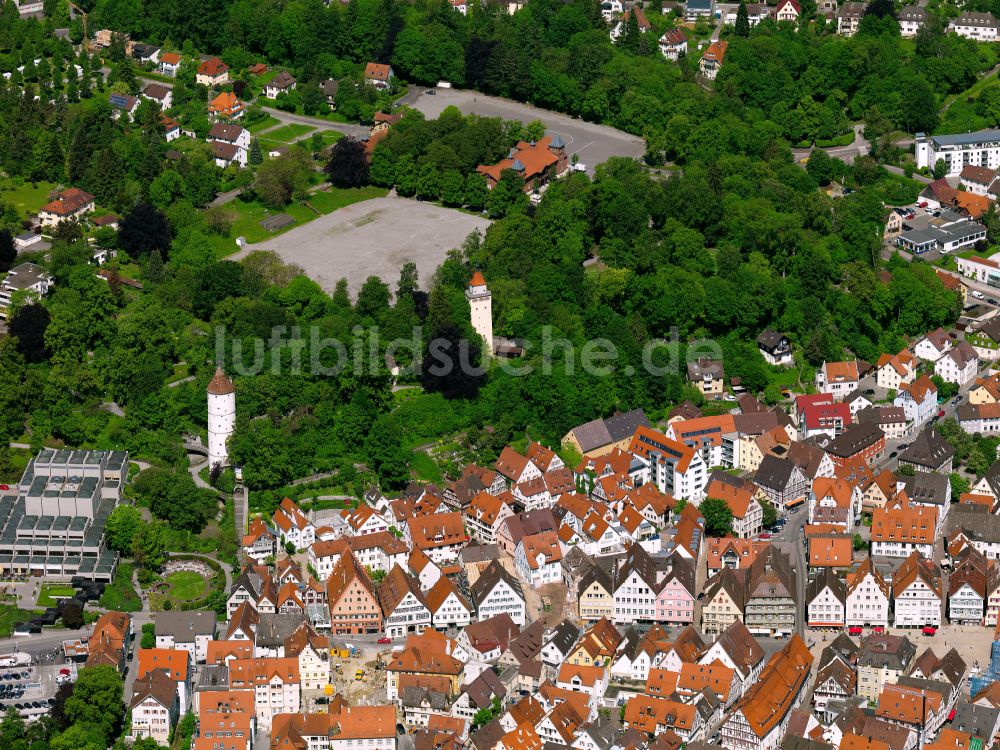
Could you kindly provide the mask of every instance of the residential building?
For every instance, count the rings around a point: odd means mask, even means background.
[[[731,482],[713,478],[706,487],[706,496],[723,500],[732,512],[733,518],[732,533],[736,538],[747,539],[755,537],[763,531],[763,502],[767,502],[765,493],[752,482]]]
[[[364,75],[364,82],[377,88],[382,89],[388,88],[391,84],[395,74],[390,65],[378,63],[370,62],[366,64]]]
[[[910,627],[937,626],[941,625],[941,614],[944,596],[940,569],[930,560],[913,551],[894,574],[892,587],[894,600],[894,623],[896,627]]]
[[[844,628],[846,621],[846,604],[847,590],[844,583],[831,567],[824,567],[818,573],[807,585],[806,593],[807,621],[809,627],[818,628]]]
[[[779,0],[774,11],[774,17],[776,22],[782,22],[797,23],[799,17],[801,13],[801,8],[797,0]]]
[[[382,631],[382,613],[376,592],[370,579],[351,551],[346,551],[339,559],[326,583],[327,602],[330,612],[331,632],[338,634],[376,633]]]
[[[835,467],[843,467],[863,463],[871,465],[875,463],[885,451],[885,434],[876,424],[869,422],[861,422],[846,428],[841,434],[829,441],[823,446],[825,451],[830,455]]]
[[[916,472],[922,472],[951,473],[954,450],[950,444],[933,428],[928,428],[919,433],[911,444],[899,454],[899,466],[912,466]]]
[[[38,216],[42,228],[52,228],[65,221],[81,220],[95,209],[95,197],[87,192],[74,187],[55,194],[54,198],[40,209]]]
[[[377,588],[378,601],[384,618],[384,631],[389,638],[400,638],[409,633],[420,633],[432,625],[431,611],[416,579],[406,574],[400,566],[396,564]]]
[[[946,166],[946,175],[958,175],[964,167],[970,164],[996,170],[1000,168],[1000,130],[981,130],[947,135],[928,136],[923,133],[916,133],[915,154],[917,168],[933,168],[939,159],[944,161]],[[966,275],[960,263],[959,272]]]
[[[682,55],[686,55],[688,50],[688,43],[686,35],[682,29],[673,29],[664,33],[659,40],[659,49],[665,58],[672,61],[677,61]]]
[[[837,11],[837,32],[844,36],[853,36],[857,31],[866,6],[860,2],[844,2]]]
[[[254,708],[254,694],[246,690],[231,691],[224,688],[228,683],[228,669],[224,673],[225,680],[220,689],[213,689],[198,693],[198,730],[194,739],[192,750],[251,750],[256,729],[256,721]]]
[[[473,619],[474,609],[471,603],[463,596],[455,585],[447,576],[441,576],[433,586],[426,592],[425,597],[426,604],[431,614],[433,628],[444,630],[451,627],[462,628],[468,625]]]
[[[973,382],[977,376],[979,364],[978,354],[971,344],[965,341],[961,341],[937,361],[934,368],[935,373],[947,382],[956,383],[960,388]]]
[[[726,39],[710,43],[700,61],[700,71],[707,79],[714,80],[721,69],[728,46]]]
[[[847,576],[845,584],[846,591],[845,608],[845,624],[849,627],[861,627],[888,626],[891,600],[891,590],[889,585],[874,565],[869,557]]]
[[[230,82],[229,73],[229,66],[216,57],[214,57],[200,63],[196,71],[196,83],[211,88],[221,86]]]
[[[794,634],[782,650],[774,654],[759,676],[757,680],[737,703],[722,725],[720,743],[725,750],[776,750],[787,729],[793,710],[799,706],[804,694],[813,660],[812,655],[798,634]]]
[[[514,623],[523,627],[526,623],[526,601],[519,582],[496,560],[490,562],[469,589],[478,614],[478,619],[482,621],[503,613],[509,614]]]
[[[584,622],[595,622],[605,618],[609,620],[614,616],[615,599],[611,580],[607,573],[598,565],[594,565],[581,578],[578,584],[577,593],[580,620]]]
[[[287,93],[296,89],[297,85],[296,79],[286,71],[281,71],[265,84],[264,93],[267,98],[273,100],[277,99],[279,95]]]
[[[175,77],[179,68],[182,59],[180,53],[168,52],[161,52],[159,56],[159,70],[161,74],[170,77]]]
[[[172,729],[176,724],[179,714],[179,697],[176,683],[163,670],[153,670],[135,681],[129,705],[131,720],[128,734],[132,741],[149,737],[164,747],[168,745]]]
[[[615,450],[626,451],[636,430],[640,427],[650,428],[649,421],[641,408],[629,412],[619,413],[609,418],[593,420],[570,430],[562,439],[562,445],[573,448],[586,459],[599,457],[611,453]]]
[[[1000,25],[991,12],[972,12],[968,11],[963,13],[957,18],[952,20],[949,25],[948,30],[960,36],[978,42],[994,42],[1000,39]]]
[[[142,97],[148,99],[157,103],[161,110],[169,109],[172,105],[172,90],[166,86],[156,83],[150,83],[142,90]]]
[[[901,407],[907,420],[915,427],[920,425],[933,417],[937,409],[937,389],[930,377],[923,374],[912,383],[903,387],[898,391],[893,403],[897,407]]]
[[[464,527],[462,513],[452,511],[421,516],[416,516],[407,520],[404,535],[410,542],[413,548],[421,551],[433,562],[440,565],[455,562],[462,548],[469,540]]]
[[[395,707],[390,705],[347,705],[342,701],[337,712],[331,707],[329,712],[313,713],[292,712],[274,715],[271,727],[271,747],[292,750],[353,750],[363,747],[373,750],[393,750],[397,747],[396,716]]]
[[[953,572],[949,575],[948,606],[948,616],[951,623],[974,625],[989,624],[985,620],[987,598],[998,586],[996,566],[992,564],[975,547],[967,546],[957,557]]]
[[[1000,318],[993,317],[976,328],[966,332],[966,341],[972,345],[981,358],[994,361],[1000,354]],[[995,277],[1000,284],[1000,271]]]
[[[863,638],[857,662],[858,676],[858,695],[870,701],[877,701],[885,685],[897,682],[900,676],[907,673],[916,655],[914,645],[904,636],[874,633]]]
[[[791,633],[795,628],[797,613],[797,573],[792,567],[787,555],[774,545],[757,557],[747,572],[746,600],[743,621],[750,632],[755,634],[770,635]]]
[[[254,696],[255,716],[261,728],[267,730],[271,729],[274,719],[283,714],[297,714],[301,709],[301,694],[299,664],[298,659],[291,657],[273,657],[252,659],[231,659],[228,664],[230,690],[252,691]]]
[[[889,508],[876,508],[873,512],[871,532],[871,554],[893,557],[908,557],[914,550],[927,557],[932,557],[938,513],[926,507],[907,507]]]
[[[157,648],[182,649],[187,650],[193,663],[205,663],[208,641],[215,639],[216,623],[216,613],[210,610],[192,611],[171,610],[155,612],[155,644]]]
[[[790,460],[770,455],[765,455],[752,479],[764,492],[773,506],[778,509],[788,510],[805,502],[809,488],[809,479],[800,467]]]
[[[211,119],[233,120],[241,118],[245,110],[245,105],[242,101],[238,99],[234,93],[226,91],[219,94],[208,103],[208,113]]]
[[[875,367],[876,383],[879,387],[897,391],[901,386],[912,383],[916,376],[916,359],[908,350],[904,350],[895,355],[882,354]]]
[[[954,346],[954,342],[944,329],[939,327],[935,331],[930,332],[920,339],[914,347],[914,353],[918,358],[928,362],[935,362],[939,359]]]
[[[687,364],[687,380],[702,393],[706,400],[716,400],[721,399],[724,392],[724,386],[725,374],[722,360],[711,360],[701,358]]]
[[[928,15],[926,10],[923,6],[917,5],[908,5],[899,10],[897,14],[897,20],[900,26],[900,33],[902,37],[909,38],[915,37],[919,31],[928,20]]]
[[[857,360],[841,362],[824,362],[816,372],[816,387],[818,392],[832,394],[835,399],[842,400],[852,392],[858,389],[862,372],[861,364]]]
[[[628,449],[638,461],[638,466],[629,471],[637,486],[651,481],[661,492],[669,494],[678,499],[683,498],[696,505],[701,501],[707,481],[707,468],[700,453],[649,428],[641,427],[636,430]]]
[[[400,697],[400,683],[405,684],[413,679],[415,685],[422,678],[434,678],[450,696],[458,695],[460,688],[459,676],[462,675],[465,662],[455,656],[457,644],[443,635],[432,630],[428,630],[421,634],[409,634],[404,649],[394,651],[386,667],[386,687],[388,700],[395,701]],[[470,632],[468,628],[462,633]]]
[[[777,332],[769,328],[759,334],[756,340],[758,348],[765,361],[772,365],[779,366],[791,366],[794,362],[791,341],[787,335]]]
[[[178,699],[179,711],[186,712],[190,704],[192,683],[192,662],[189,652],[183,649],[146,648],[138,650],[138,663],[137,680],[146,679],[151,672],[159,672],[164,675],[173,683]]]
[[[943,254],[949,254],[972,246],[986,238],[985,226],[975,221],[965,218],[959,218],[952,221],[930,226],[921,230],[912,230],[904,232],[897,237],[896,244],[909,252],[919,255],[927,251],[936,250]],[[982,202],[982,198],[964,193],[957,193],[953,201]]]
[[[518,542],[515,552],[515,562],[519,575],[530,584],[533,589],[548,583],[559,582],[562,578],[561,562],[563,554],[562,546],[556,532],[548,531],[537,534],[527,535]]]

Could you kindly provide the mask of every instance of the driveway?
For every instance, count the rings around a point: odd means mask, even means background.
[[[391,195],[384,197],[352,204],[263,242],[246,246],[228,259],[237,260],[256,250],[275,251],[287,262],[298,265],[327,292],[333,292],[339,278],[347,278],[351,294],[356,294],[369,276],[375,275],[393,287],[398,279],[401,266],[410,260],[416,263],[423,288],[429,288],[430,279],[450,249],[459,247],[472,230],[485,231],[491,222],[483,216]]]
[[[607,126],[591,123],[562,114],[506,99],[483,95],[474,91],[449,88],[428,89],[424,87],[411,86],[407,94],[397,101],[423,112],[427,118],[436,118],[448,106],[455,106],[465,115],[471,114],[519,121],[523,123],[539,120],[546,124],[547,132],[560,135],[567,142],[569,155],[577,154],[580,162],[587,165],[587,171],[592,175],[596,165],[616,156],[639,159],[645,152],[645,143],[641,138]]]

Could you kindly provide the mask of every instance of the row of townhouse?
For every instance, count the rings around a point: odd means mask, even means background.
[[[841,628],[858,629],[866,627],[919,627],[940,625],[946,596],[940,569],[917,552],[912,552],[893,573],[889,582],[869,558],[860,564],[842,580],[831,568],[824,568],[808,583],[806,592],[807,624],[814,628]]]

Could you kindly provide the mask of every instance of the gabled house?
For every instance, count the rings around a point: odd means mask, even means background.
[[[728,46],[726,39],[710,43],[700,61],[699,66],[701,74],[709,80],[714,80],[717,76],[722,67],[723,62]]]
[[[810,628],[843,628],[846,621],[846,606],[847,590],[843,582],[833,569],[828,567],[821,569],[813,579],[808,582],[806,592],[807,622]]]
[[[496,560],[490,562],[470,588],[470,592],[477,609],[477,617],[481,621],[506,612],[516,624],[523,627],[526,623],[526,601],[519,582]]]
[[[170,77],[175,77],[180,66],[182,59],[180,53],[170,52],[161,52],[159,56],[159,70],[161,74]]]
[[[867,558],[848,574],[845,583],[846,592],[845,605],[845,624],[849,627],[872,627],[877,626],[888,627],[891,598],[891,588],[872,562],[871,558]]]
[[[934,370],[937,375],[947,382],[954,383],[961,387],[973,382],[978,374],[979,360],[978,353],[967,341],[961,341],[935,362]]]
[[[911,466],[917,472],[932,472],[948,474],[952,469],[952,462],[954,455],[954,449],[934,428],[929,428],[922,431],[899,456],[899,466]]]
[[[742,622],[736,621],[726,628],[698,659],[699,663],[708,664],[717,662],[734,669],[736,677],[741,683],[740,690],[742,696],[757,679],[765,665],[766,655],[763,649]]]
[[[217,57],[214,57],[201,63],[196,70],[196,83],[210,88],[224,85],[229,83],[229,67]]]
[[[790,337],[769,328],[759,334],[756,340],[758,349],[763,357],[769,364],[777,366],[791,366],[794,362]]]
[[[836,399],[842,399],[859,387],[860,380],[865,369],[858,360],[839,362],[824,362],[816,372],[816,388],[818,392],[831,394]]]
[[[208,107],[208,114],[210,118],[218,120],[235,120],[241,118],[245,111],[245,105],[234,93],[228,92],[222,92],[209,102]]]
[[[165,675],[172,683],[177,693],[179,710],[185,713],[190,705],[192,682],[191,658],[189,652],[183,649],[171,649],[149,648],[138,650],[138,665],[137,680],[147,679],[151,672],[155,671]]]
[[[432,624],[432,615],[429,607],[416,579],[406,574],[401,567],[396,564],[377,588],[378,601],[384,618],[384,631],[389,638],[399,638],[409,633],[420,633]]]
[[[264,93],[267,98],[273,100],[277,99],[279,95],[287,93],[296,89],[297,85],[296,79],[286,71],[281,71],[264,86]]]
[[[886,634],[874,634],[863,637],[857,663],[858,671],[858,695],[872,701],[877,701],[885,684],[897,682],[900,676],[908,671],[916,655],[916,648],[906,637]]]
[[[330,612],[331,632],[338,634],[376,633],[382,631],[382,611],[374,586],[352,552],[346,551],[339,559],[326,583],[327,603]]]
[[[914,353],[918,358],[931,363],[935,362],[939,359],[946,353],[953,348],[954,344],[953,340],[944,329],[940,327],[930,332],[921,338],[914,347]]]
[[[916,359],[909,351],[904,349],[896,355],[883,354],[875,365],[876,384],[880,387],[893,390],[897,390],[902,386],[913,382],[916,376]]]
[[[747,748],[751,750],[776,750],[787,728],[792,712],[801,703],[811,669],[813,658],[805,644],[798,635],[794,634],[782,651],[773,655],[757,680],[735,706],[721,726],[721,744],[725,749]]]
[[[675,61],[679,59],[682,55],[686,55],[688,50],[688,43],[687,38],[683,30],[679,29],[673,29],[665,32],[659,40],[659,48],[663,56],[668,60]]]
[[[39,222],[43,228],[52,228],[65,221],[80,220],[95,209],[95,196],[77,188],[70,188],[54,195],[54,199],[41,208],[38,215]]]
[[[949,622],[972,625],[989,624],[985,619],[986,604],[989,594],[997,589],[998,584],[996,567],[972,546],[966,546],[956,560],[953,572],[949,575],[948,604]]]
[[[933,416],[937,408],[937,389],[928,375],[923,375],[910,384],[901,388],[894,399],[894,405],[903,408],[907,420],[916,427],[922,424]]]
[[[562,546],[556,532],[549,531],[523,537],[518,543],[515,553],[515,562],[519,575],[534,588],[548,583],[559,582],[562,578],[561,562],[563,554]]]
[[[393,70],[390,65],[372,62],[366,64],[364,72],[364,83],[380,89],[384,89],[390,86],[395,75]]]
[[[128,734],[132,741],[149,737],[159,744],[166,746],[179,715],[179,696],[176,683],[162,670],[153,670],[134,682],[131,699],[128,704],[131,718]]]
[[[426,606],[430,610],[433,628],[440,630],[444,630],[450,627],[462,628],[469,624],[472,620],[474,608],[447,576],[441,576],[425,595]]]
[[[940,626],[944,594],[940,569],[929,560],[914,550],[894,573],[892,586],[894,601],[894,624],[898,627]]]

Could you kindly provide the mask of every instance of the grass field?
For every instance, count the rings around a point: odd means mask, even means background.
[[[172,599],[179,602],[195,600],[202,596],[207,588],[207,580],[201,575],[193,571],[177,571],[166,576],[165,580],[170,585],[168,596]]]
[[[387,190],[379,187],[370,186],[362,188],[342,189],[333,188],[315,193],[309,198],[309,204],[323,214],[328,214],[340,208],[362,201],[382,197],[387,194]]]
[[[243,201],[238,199],[226,204],[227,209],[233,212],[235,217],[229,237],[213,235],[210,239],[219,258],[229,255],[237,251],[235,237],[245,237],[249,244],[258,243],[283,232],[317,218],[316,212],[300,202],[294,203],[278,211],[267,209],[258,201]],[[352,189],[332,189],[311,194],[308,202],[321,214],[327,214],[345,206],[362,201],[384,196],[388,192],[383,188],[371,187]],[[267,233],[260,224],[266,216],[273,216],[278,213],[286,213],[294,219],[294,223],[276,233]]]
[[[254,123],[247,128],[252,133],[258,133],[266,129],[280,125],[280,121],[273,116],[269,115],[266,118]]]
[[[276,141],[284,143],[290,143],[303,136],[317,129],[315,127],[307,125],[295,123],[290,123],[258,135],[260,141]]]
[[[338,131],[328,130],[330,131],[321,131],[319,135],[323,138],[324,145],[330,145],[344,137],[344,134]]]
[[[75,589],[71,586],[52,584],[42,584],[37,602],[38,606],[43,607],[53,607],[57,605],[58,599],[65,598],[72,598],[75,593]]]
[[[17,186],[11,179],[0,180],[0,201],[13,205],[21,216],[33,215],[48,201],[48,195],[56,188],[55,184],[42,181],[33,183],[27,182]]]

